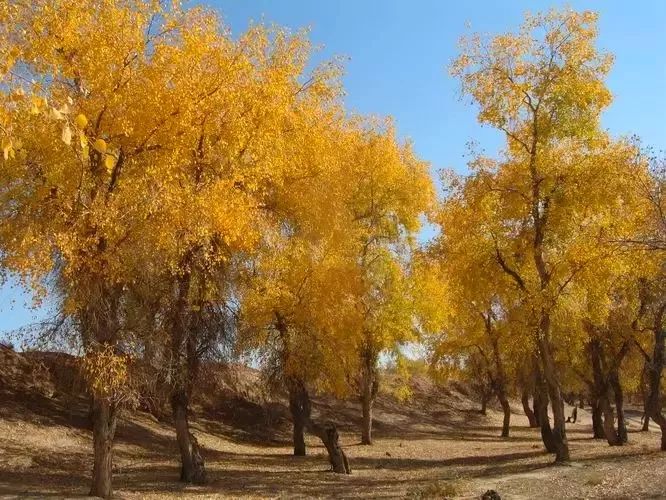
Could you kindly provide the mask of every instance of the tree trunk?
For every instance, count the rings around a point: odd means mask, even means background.
[[[112,494],[112,466],[113,442],[117,421],[116,407],[105,400],[93,398],[91,415],[93,422],[93,439],[94,457],[92,477],[92,484],[89,495],[104,498],[110,498]]]
[[[653,329],[654,341],[652,361],[649,366],[649,381],[648,414],[657,425],[659,425],[661,432],[661,450],[666,452],[666,417],[662,414],[661,391],[661,378],[664,364],[665,348],[665,340],[666,332],[663,328],[663,318],[666,311],[666,305],[663,305],[656,314]]]
[[[541,423],[540,416],[538,408],[539,400],[538,401],[539,396],[538,395],[536,387],[534,392],[532,400],[532,404],[535,422],[537,423],[536,427],[540,427]]]
[[[535,413],[539,423],[542,440],[546,449],[550,453],[555,453],[557,448],[556,448],[548,414],[548,397],[545,385],[543,379],[539,376],[537,380],[534,397]]]
[[[172,394],[171,400],[177,444],[179,448],[181,461],[181,468],[180,481],[188,483],[203,484],[206,480],[206,475],[204,461],[197,440],[190,431],[188,417],[189,397],[184,389],[175,389]]]
[[[650,381],[649,383],[650,375],[650,364],[648,360],[644,360],[643,370],[641,377],[641,388],[643,403],[643,409],[642,426],[641,431],[645,432],[649,431],[649,424],[650,420],[649,407]]]
[[[304,433],[311,416],[311,403],[307,389],[302,381],[292,378],[287,382],[289,393],[289,404],[293,425],[293,436],[294,456],[306,456],[306,447]]]
[[[372,427],[373,419],[372,415],[374,403],[379,387],[379,383],[376,365],[376,357],[371,351],[365,351],[362,355],[361,386],[361,393],[360,397],[362,406],[362,416],[361,445],[372,445]]]
[[[530,428],[534,428],[538,427],[538,422],[535,414],[531,407],[530,408],[529,394],[525,389],[521,393],[521,401],[525,415],[527,416]]]
[[[604,430],[602,412],[601,406],[598,399],[592,394],[591,401],[592,417],[592,421],[593,435],[594,439],[605,439],[606,435]]]
[[[327,450],[331,466],[333,472],[343,474],[351,474],[351,470],[348,459],[339,443],[339,435],[336,426],[330,422],[323,425],[320,425],[310,421],[309,426],[310,430],[321,439]]]
[[[487,414],[487,407],[488,397],[485,391],[484,390],[481,394],[481,407],[480,412],[483,416]]]
[[[201,450],[195,437],[190,431],[188,418],[189,402],[192,392],[192,388],[197,375],[199,361],[196,342],[196,318],[192,317],[189,306],[189,294],[191,282],[191,276],[188,272],[178,279],[178,295],[174,310],[173,322],[171,332],[171,344],[173,368],[173,376],[171,394],[171,403],[177,442],[180,454],[181,464],[180,481],[188,483],[203,484],[206,480],[205,465]]]
[[[499,391],[498,398],[503,411],[503,424],[502,428],[501,437],[509,437],[510,429],[510,421],[511,411],[509,403],[507,398],[503,391]]]
[[[619,378],[619,374],[616,372],[612,372],[609,378],[609,382],[614,394],[617,417],[617,431],[619,440],[623,444],[628,442],[628,433],[626,425],[626,421],[624,411],[624,403],[623,390]]]
[[[617,446],[623,444],[615,428],[613,409],[610,404],[609,395],[608,378],[604,372],[603,367],[603,357],[601,341],[597,337],[592,337],[588,343],[588,350],[592,367],[594,382],[593,387],[595,394],[594,394],[599,410],[603,416],[603,430],[605,438],[610,446]]]
[[[541,335],[539,343],[539,348],[543,365],[544,376],[553,413],[553,440],[555,447],[556,462],[561,463],[570,461],[568,441],[566,435],[564,405],[558,376],[550,345],[548,341],[550,325],[550,318],[547,313],[543,313],[540,327],[541,331]]]

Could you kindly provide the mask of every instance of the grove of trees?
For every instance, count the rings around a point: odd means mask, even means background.
[[[53,339],[78,350],[90,397],[94,453],[90,495],[112,495],[113,440],[120,412],[139,403],[141,382],[158,369],[167,387],[184,482],[206,481],[205,456],[189,426],[190,404],[205,360],[251,355],[274,388],[288,392],[295,455],[306,454],[305,433],[312,433],[324,441],[334,472],[351,472],[335,426],[311,416],[311,394],[325,392],[359,401],[361,443],[372,445],[373,404],[381,387],[381,360],[411,341],[424,343],[433,372],[455,372],[478,386],[483,398],[496,397],[505,414],[501,435],[510,439],[510,398],[520,397],[531,426],[539,428],[544,446],[560,463],[570,460],[564,403],[570,393],[587,399],[594,414],[594,435],[618,446],[627,442],[623,390],[643,391],[646,426],[651,419],[661,429],[661,450],[666,451],[666,425],[661,396],[666,323],[666,162],[634,138],[613,138],[599,123],[613,97],[605,82],[613,57],[596,50],[597,15],[565,10],[527,16],[517,33],[464,38],[451,70],[478,111],[478,122],[499,129],[506,141],[498,157],[474,156],[465,175],[443,172],[440,194],[427,164],[398,135],[391,119],[354,115],[344,108],[341,64],[333,59],[310,69],[312,48],[306,33],[259,25],[234,38],[211,9],[137,0],[20,0],[0,3],[0,265],[4,276],[19,280],[40,301],[49,301],[58,310]],[[432,241],[418,239],[425,220],[439,229]]]

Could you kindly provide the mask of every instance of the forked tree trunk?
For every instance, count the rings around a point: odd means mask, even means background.
[[[289,404],[293,425],[293,438],[294,456],[306,456],[306,447],[304,434],[311,416],[311,403],[307,389],[302,381],[295,379],[290,379],[287,384],[289,393]]]
[[[89,495],[104,498],[110,498],[112,494],[112,465],[113,443],[117,422],[117,418],[116,409],[114,405],[103,399],[93,398],[91,415],[93,422],[93,439],[94,457],[92,477],[92,485]]]
[[[550,328],[550,318],[547,314],[543,313],[541,324],[541,337],[539,343],[539,348],[543,365],[544,375],[553,413],[553,428],[552,432],[556,458],[556,462],[561,463],[570,461],[569,448],[566,433],[565,422],[564,405],[559,380],[547,334]]]
[[[181,468],[180,481],[188,483],[203,484],[206,480],[206,475],[204,461],[197,441],[194,435],[190,432],[188,416],[189,399],[185,389],[175,389],[172,395],[171,400],[177,444],[180,452],[181,464]]]
[[[529,394],[524,388],[521,394],[521,401],[523,408],[525,414],[528,419],[529,425],[530,428],[534,428],[538,427],[538,422],[536,416],[534,412],[530,406]]]

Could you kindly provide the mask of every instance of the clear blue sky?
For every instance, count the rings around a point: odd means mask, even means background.
[[[458,83],[448,76],[446,68],[456,54],[457,40],[466,30],[494,33],[515,29],[520,23],[524,12],[568,5],[578,10],[589,9],[600,12],[599,47],[615,54],[616,62],[607,84],[616,97],[602,124],[615,135],[638,134],[646,144],[666,150],[666,0],[599,0],[560,2],[517,0],[470,0],[464,1],[420,0],[210,0],[203,2],[219,10],[235,35],[242,32],[252,20],[274,23],[296,29],[310,26],[313,43],[324,46],[317,57],[347,56],[345,83],[348,107],[355,112],[394,116],[401,136],[411,138],[419,155],[432,163],[434,170],[445,167],[462,171],[465,167],[466,142],[473,140],[492,154],[501,143],[498,133],[478,127],[473,107],[458,100]],[[25,309],[25,295],[6,287],[0,290],[0,331],[15,328],[33,320],[38,314]]]

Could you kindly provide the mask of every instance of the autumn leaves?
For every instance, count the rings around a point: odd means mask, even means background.
[[[604,81],[612,59],[595,49],[596,15],[563,11],[528,17],[520,33],[467,40],[451,70],[479,107],[479,121],[505,132],[507,144],[500,158],[475,158],[470,176],[456,179],[448,196],[437,205],[428,165],[399,140],[392,121],[349,115],[342,102],[341,68],[333,61],[306,72],[311,51],[306,35],[257,25],[235,39],[221,25],[214,11],[130,0],[43,1],[1,4],[0,138],[3,155],[0,171],[0,260],[3,270],[21,277],[40,297],[53,297],[70,339],[86,353],[83,365],[93,399],[95,457],[92,494],[110,496],[112,446],[118,413],[129,400],[126,388],[138,379],[133,363],[159,367],[166,383],[180,451],[182,480],[198,482],[206,478],[204,456],[189,428],[188,412],[201,361],[223,350],[256,355],[274,382],[288,388],[296,413],[294,441],[304,453],[303,432],[321,427],[311,423],[308,391],[326,390],[341,396],[359,396],[364,418],[362,442],[372,443],[372,408],[380,386],[379,358],[407,341],[424,340],[431,344],[434,364],[463,369],[480,366],[506,409],[513,383],[526,379],[553,408],[554,428],[540,415],[547,447],[562,462],[569,458],[562,402],[568,352],[583,360],[591,322],[602,332],[615,313],[641,313],[630,326],[653,319],[637,293],[638,283],[658,281],[664,257],[652,253],[638,271],[627,242],[659,230],[648,194],[657,183],[635,143],[611,138],[599,128],[599,115],[612,99]],[[442,228],[441,235],[422,249],[415,240],[425,215]],[[630,306],[613,298],[630,296]]]
[[[112,448],[118,413],[128,401],[127,388],[140,373],[133,366],[143,362],[159,365],[167,383],[181,459],[183,480],[196,482],[205,479],[204,458],[197,450],[188,423],[189,400],[196,387],[200,360],[223,348],[258,352],[280,381],[345,394],[356,391],[363,349],[373,377],[380,353],[412,335],[409,260],[420,219],[432,202],[433,189],[426,164],[415,156],[410,145],[399,142],[391,122],[348,115],[341,102],[340,67],[333,61],[305,74],[311,48],[305,35],[256,25],[234,40],[210,10],[119,0],[93,0],[71,4],[50,1],[3,6],[3,40],[14,60],[3,71],[1,129],[3,149],[0,238],[2,267],[55,298],[61,320],[73,326],[68,339],[85,351],[83,364],[93,400],[95,458],[91,494],[110,496]]]

